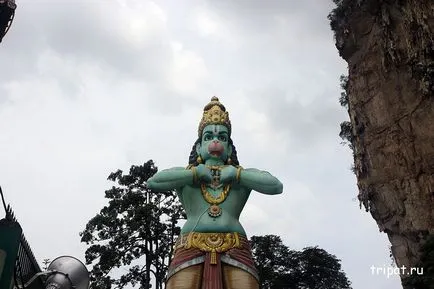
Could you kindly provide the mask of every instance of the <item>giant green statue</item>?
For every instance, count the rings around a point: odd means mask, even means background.
[[[156,191],[176,190],[187,216],[187,220],[181,231],[181,235],[176,242],[174,256],[169,268],[166,289],[242,289],[259,288],[258,276],[253,260],[246,233],[239,221],[239,217],[247,201],[252,190],[262,193],[272,195],[282,193],[283,186],[280,181],[267,172],[256,169],[243,169],[239,164],[235,148],[231,139],[231,125],[227,110],[214,96],[209,104],[205,106],[202,119],[199,125],[198,138],[193,147],[187,168],[179,167],[160,171],[148,180],[148,187]]]

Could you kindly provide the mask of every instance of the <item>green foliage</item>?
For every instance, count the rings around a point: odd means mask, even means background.
[[[330,22],[330,25],[336,39],[339,32],[345,26],[345,22],[347,22],[350,13],[354,6],[354,2],[356,2],[356,7],[360,7],[361,3],[362,5],[363,0],[333,0],[333,1],[336,6],[328,15],[327,17]]]
[[[344,0],[333,0],[333,1],[336,6],[329,14],[328,17],[328,19],[330,22],[331,29],[336,32],[338,29],[339,23],[345,15],[345,6],[343,5],[346,5],[348,1]]]
[[[339,100],[340,105],[348,109],[349,98],[348,93],[348,76],[344,75],[341,75],[340,78],[340,86],[342,90]]]
[[[261,288],[278,288],[278,286],[285,286],[286,282],[288,285],[297,283],[299,280],[293,280],[293,268],[297,267],[294,261],[297,257],[295,252],[291,251],[283,244],[280,236],[270,235],[264,236],[252,236],[250,240],[254,259],[260,278],[261,284]]]
[[[352,125],[350,121],[345,121],[340,124],[341,129],[339,135],[344,141],[344,145],[346,143],[349,145],[350,149],[354,151],[354,136],[352,130]]]
[[[393,255],[392,246],[390,246],[392,245],[388,246],[389,250],[389,257],[391,262],[390,265],[392,267],[397,267],[396,262],[396,261]]]
[[[344,273],[341,269],[340,261],[336,257],[317,247],[308,247],[300,251],[291,250],[283,244],[280,236],[270,235],[264,236],[252,236],[250,241],[256,266],[259,273],[261,284],[261,289],[351,289],[351,284]]]
[[[347,121],[345,121],[340,124],[341,129],[339,135],[344,141],[344,145],[346,142],[353,151],[354,149],[354,138],[352,130],[352,126],[351,122]],[[340,75],[340,86],[342,90],[341,93],[339,100],[340,105],[344,107],[348,110],[349,99],[348,90],[348,76],[344,75]]]
[[[339,136],[344,140],[343,144],[348,144],[351,150],[354,152],[354,138],[352,124],[350,121],[345,121],[340,124],[341,129],[340,130]],[[348,110],[349,108],[349,101],[348,86],[349,82],[348,80],[348,76],[344,75],[340,75],[340,86],[342,90],[341,93],[339,100],[340,105],[344,107]]]
[[[419,275],[417,274],[413,274],[408,278],[403,280],[403,285],[407,286],[411,286],[418,289],[434,289],[434,234],[428,237],[426,242],[421,249],[421,256],[419,264],[415,267],[422,268],[423,274]]]
[[[44,266],[42,268],[43,271],[47,271],[48,269],[48,267],[51,262],[52,261],[48,258],[43,259],[43,262],[42,262]]]
[[[156,281],[155,289],[163,288],[165,278],[172,251],[172,244],[180,232],[180,227],[176,225],[180,219],[185,217],[181,205],[177,200],[175,192],[155,192],[147,188],[146,181],[158,171],[152,160],[143,165],[131,167],[129,173],[125,175],[119,170],[109,175],[108,179],[118,184],[105,192],[105,198],[109,199],[109,204],[103,207],[99,213],[87,223],[85,230],[80,233],[81,241],[91,246],[85,251],[86,264],[94,264],[91,273],[92,289],[124,288],[127,284],[140,285],[140,288],[151,288],[151,273]],[[116,279],[110,276],[114,269],[128,265],[127,273]],[[140,258],[139,265],[133,264]]]

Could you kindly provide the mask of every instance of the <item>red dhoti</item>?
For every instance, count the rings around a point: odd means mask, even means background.
[[[179,237],[175,245],[174,257],[169,267],[168,274],[168,281],[179,272],[190,267],[201,264],[203,265],[201,272],[195,272],[190,278],[202,279],[200,289],[229,289],[236,288],[225,284],[231,283],[225,274],[230,275],[230,267],[247,273],[238,278],[247,278],[249,284],[254,283],[252,288],[258,288],[258,275],[253,260],[250,246],[247,238],[237,233],[201,233],[193,232]],[[171,285],[166,289],[179,288],[183,288],[181,284],[177,285],[172,282],[167,283]],[[223,270],[223,264],[229,265]],[[241,288],[245,289],[251,288]]]

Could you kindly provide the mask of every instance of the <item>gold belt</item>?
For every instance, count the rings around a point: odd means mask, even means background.
[[[182,248],[186,249],[195,248],[200,250],[204,252],[211,252],[211,259],[210,264],[217,264],[217,258],[216,253],[222,253],[234,248],[242,248],[240,241],[239,235],[237,232],[231,233],[210,233],[190,232],[189,234],[181,236],[176,243],[175,250]]]

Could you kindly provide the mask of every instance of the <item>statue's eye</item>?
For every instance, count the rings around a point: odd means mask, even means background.
[[[221,137],[220,135],[218,139],[221,141],[226,141],[227,140],[225,136],[221,135]]]
[[[212,136],[208,134],[204,136],[204,140],[207,141],[211,140],[212,138]]]

